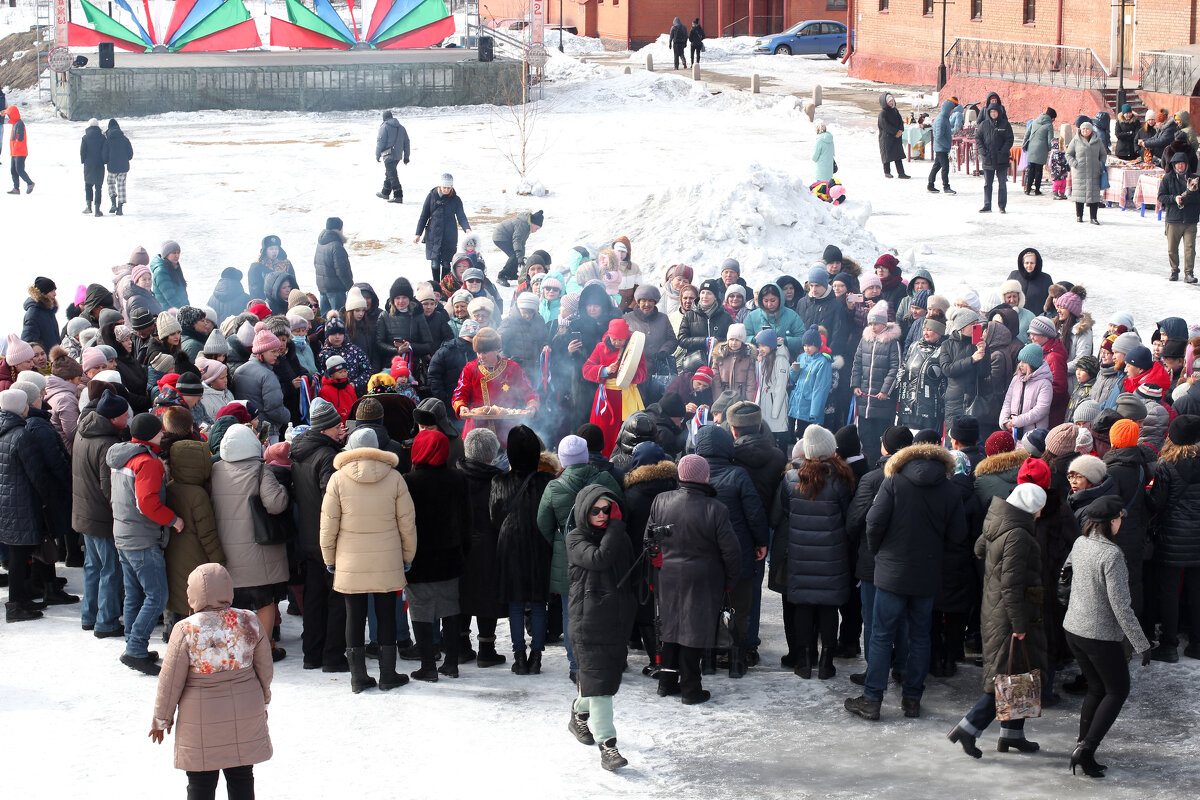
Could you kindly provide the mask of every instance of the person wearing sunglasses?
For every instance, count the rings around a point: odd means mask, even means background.
[[[602,768],[612,771],[628,764],[617,748],[616,730],[613,722],[613,698],[620,686],[627,659],[628,636],[636,613],[636,603],[629,571],[634,558],[632,544],[626,534],[616,496],[603,485],[586,486],[578,495],[573,506],[574,525],[566,537],[569,586],[566,623],[578,665],[578,695],[573,704],[568,730],[584,745],[599,744]]]

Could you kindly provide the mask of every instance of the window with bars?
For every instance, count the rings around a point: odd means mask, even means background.
[[[1024,0],[1023,5],[1023,20],[1025,24],[1032,24],[1036,22],[1036,0]]]

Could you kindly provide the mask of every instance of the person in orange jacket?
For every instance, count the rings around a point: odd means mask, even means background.
[[[343,422],[346,421],[357,398],[357,394],[354,385],[350,382],[347,363],[341,356],[330,356],[326,362],[325,377],[318,395],[332,404],[341,416]]]
[[[35,184],[29,177],[25,170],[25,163],[28,152],[26,127],[16,106],[8,106],[5,112],[8,121],[11,126],[10,143],[10,169],[14,188],[8,194],[20,194],[19,180],[23,178],[27,183],[26,193],[31,193]]]

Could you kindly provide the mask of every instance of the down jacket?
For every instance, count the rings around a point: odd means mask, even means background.
[[[220,543],[226,557],[226,565],[236,588],[268,586],[288,581],[289,571],[286,545],[260,545],[254,541],[255,523],[250,504],[253,497],[259,497],[268,514],[280,514],[288,508],[289,492],[263,464],[259,441],[245,426],[235,426],[227,432],[221,443],[221,460],[213,465],[211,497]]]
[[[679,345],[687,354],[682,369],[690,372],[708,363],[708,338],[713,339],[717,342],[725,342],[732,319],[718,300],[711,308],[705,310],[697,301],[683,317],[679,325],[678,336]]]
[[[415,525],[419,533],[416,555],[411,560],[412,566],[405,578],[410,584],[433,583],[459,579],[464,573],[464,555],[471,545],[472,508],[468,495],[467,483],[461,473],[447,466],[426,463],[414,465],[404,479],[415,510]]]
[[[25,418],[7,411],[0,411],[0,543],[11,545],[39,545],[45,533],[45,521],[35,487],[47,485],[51,474],[43,464],[40,455],[28,440]]]
[[[543,536],[553,547],[550,576],[550,590],[552,594],[566,595],[568,587],[565,535],[576,496],[586,486],[594,483],[607,487],[623,503],[624,495],[613,475],[590,464],[568,466],[556,479],[550,481],[541,497],[537,512],[537,525]]]
[[[741,556],[741,570],[738,577],[744,580],[754,576],[755,548],[769,546],[769,534],[766,508],[748,472],[734,463],[735,447],[732,435],[719,426],[707,425],[699,429],[695,437],[695,452],[707,461],[710,471],[710,484],[715,491],[718,500],[726,509],[740,548]]]
[[[501,618],[507,614],[507,606],[498,602],[497,543],[500,525],[490,520],[489,501],[493,478],[505,473],[491,464],[464,459],[458,462],[457,469],[465,479],[471,522],[467,535],[464,571],[459,589],[460,608],[462,615]]]
[[[352,272],[342,233],[337,230],[325,229],[318,235],[317,246],[314,253],[314,264],[318,291],[322,294],[335,294],[348,292],[354,283]]]
[[[213,464],[207,443],[200,441],[182,440],[174,443],[170,448],[171,479],[167,487],[167,503],[184,522],[184,528],[172,535],[165,551],[168,591],[167,610],[182,617],[191,613],[187,595],[188,578],[196,568],[205,563],[225,564],[226,558],[218,532],[215,514],[206,486],[212,476]],[[98,414],[90,415],[99,418]]]
[[[1158,514],[1155,524],[1157,532],[1154,560],[1171,567],[1200,567],[1200,532],[1195,521],[1200,518],[1200,445],[1177,446],[1170,442],[1161,456],[1155,471],[1154,483],[1148,497],[1150,508]]]
[[[335,474],[329,479],[321,508],[320,545],[324,564],[335,567],[334,590],[344,594],[395,592],[406,587],[404,563],[412,563],[417,551],[416,512],[405,481],[396,470],[398,458],[395,454],[372,448],[356,448],[339,453],[334,459]]]
[[[56,302],[31,286],[29,290],[29,297],[25,299],[23,306],[24,312],[21,339],[26,342],[40,341],[47,352],[62,340],[56,317],[58,306]]]
[[[869,327],[863,331],[862,340],[854,356],[850,386],[861,390],[865,396],[858,398],[858,411],[860,415],[869,418],[893,418],[896,412],[896,401],[893,396],[896,389],[902,360],[900,349],[900,328],[895,322],[889,322],[883,331],[877,334]],[[884,400],[874,396],[880,393],[887,395]]]
[[[106,462],[107,450],[127,436],[126,431],[118,431],[110,420],[98,414],[90,412],[83,415],[76,432],[75,446],[72,453],[72,490],[71,525],[75,531],[100,538],[112,539],[113,535],[113,518],[111,502],[111,471]]]
[[[775,521],[775,536],[787,536],[787,559],[786,600],[795,604],[839,606],[847,601],[853,583],[852,560],[846,518],[852,498],[853,488],[836,477],[832,468],[827,463],[824,487],[812,498],[798,491],[798,470],[788,471],[780,485],[778,510]]]
[[[267,761],[273,753],[269,736],[266,706],[270,702],[273,668],[270,632],[263,629],[254,611],[231,608],[234,589],[232,580],[221,565],[210,564],[197,568],[187,580],[188,604],[198,612],[174,625],[162,664],[154,710],[154,729],[169,731],[176,724],[174,767],[189,771],[212,771]]]
[[[1067,148],[1066,156],[1071,169],[1071,200],[1077,203],[1098,204],[1103,202],[1100,184],[1101,175],[1105,170],[1106,150],[1099,136],[1094,134],[1089,140],[1080,135],[1075,137]]]
[[[1051,372],[1048,364],[1044,362],[1028,376],[1018,372],[1014,374],[1007,390],[998,420],[999,425],[1003,428],[1005,422],[1012,421],[1012,429],[1023,432],[1040,428],[1048,430],[1050,426],[1050,413],[1053,391]]]

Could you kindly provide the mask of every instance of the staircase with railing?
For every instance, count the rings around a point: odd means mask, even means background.
[[[1200,60],[1196,60],[1189,54],[1158,51],[1143,51],[1138,54],[1138,73],[1140,77],[1140,86],[1144,91],[1183,96],[1191,96],[1196,94],[1197,85],[1200,80]]]
[[[1057,87],[1076,90],[1104,90],[1109,71],[1091,48],[1082,48],[977,39],[957,38],[946,53],[947,73],[952,76],[987,77],[1014,82]]]

